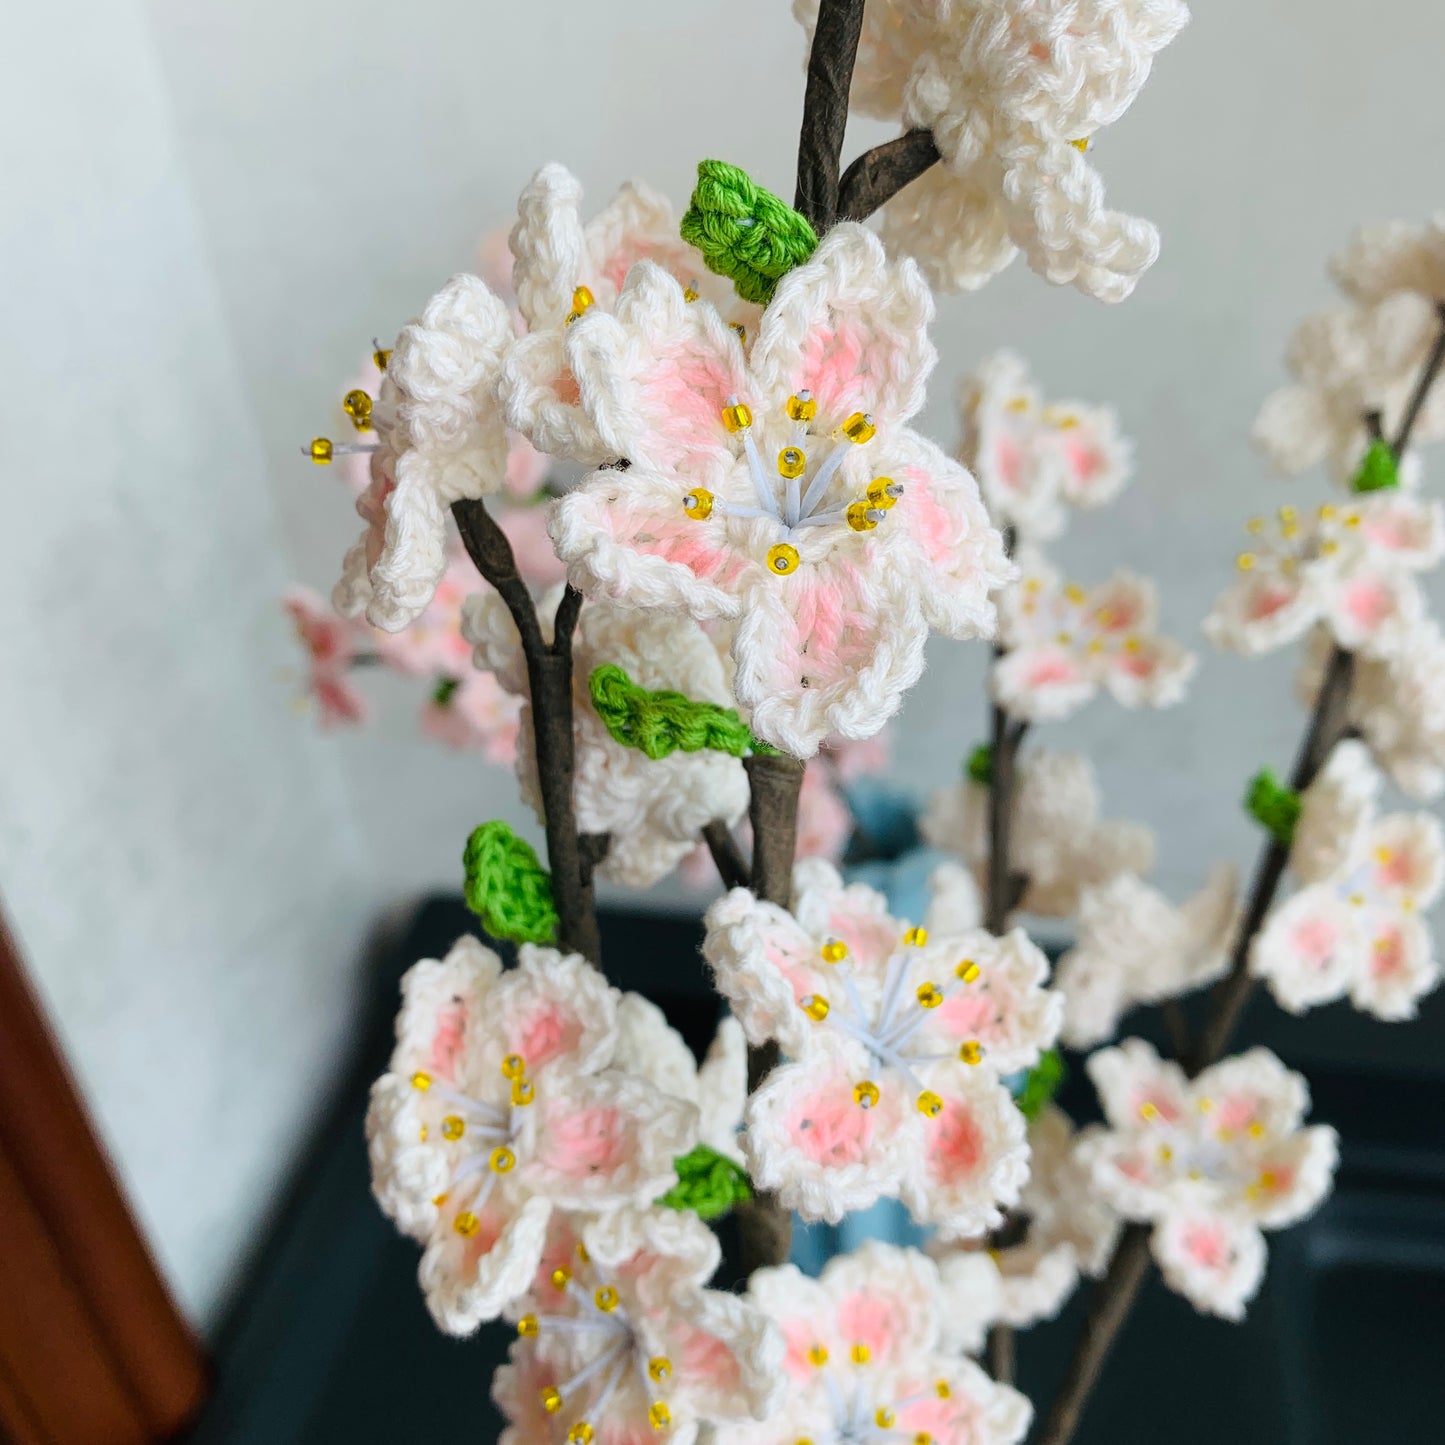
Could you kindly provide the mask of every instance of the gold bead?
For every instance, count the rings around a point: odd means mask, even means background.
[[[966,984],[971,984],[977,980],[980,975],[980,968],[973,960],[964,959],[955,968],[955,976]]]
[[[580,1420],[569,1429],[567,1439],[570,1445],[590,1445],[594,1437],[593,1427],[586,1420]]]
[[[333,443],[325,437],[316,437],[309,444],[309,454],[313,463],[320,465],[329,464],[333,458]]]
[[[1258,1121],[1253,1121],[1248,1127],[1247,1131],[1252,1138],[1258,1139],[1263,1137],[1265,1133],[1265,1129],[1262,1123]]]
[[[517,1054],[509,1054],[502,1060],[501,1067],[502,1076],[510,1081],[522,1077],[525,1072],[525,1062],[522,1056]]]
[[[886,511],[892,509],[903,494],[903,487],[885,476],[874,480],[867,489],[867,500],[874,508]]]
[[[751,426],[753,420],[751,410],[746,404],[739,402],[732,402],[725,406],[722,412],[722,421],[729,432],[736,433]]]
[[[940,1096],[930,1091],[922,1091],[916,1101],[918,1110],[929,1118],[936,1118],[943,1110],[944,1102]]]
[[[553,1386],[548,1386],[541,1393],[541,1401],[546,1412],[550,1414],[556,1414],[561,1410],[563,1402],[560,1391]]]
[[[1090,143],[1088,136],[1068,142],[1081,153],[1086,153]]]
[[[465,1122],[460,1116],[452,1114],[445,1117],[442,1122],[441,1127],[442,1136],[449,1141],[455,1141],[461,1139],[465,1132]]]
[[[651,1404],[648,1411],[648,1418],[653,1430],[660,1431],[665,1429],[671,1424],[671,1417],[670,1412],[665,1402],[658,1400]]]
[[[914,1435],[914,1445],[933,1445],[933,1438],[927,1431],[921,1431]]]
[[[1318,519],[1325,522],[1333,521],[1336,517],[1338,513],[1338,508],[1333,504],[1326,503],[1320,506],[1318,510]]]
[[[427,1125],[423,1123],[419,1129],[419,1136],[420,1142],[427,1143],[429,1136],[429,1129]]]
[[[533,1103],[535,1096],[535,1087],[533,1083],[523,1078],[513,1079],[511,1086],[511,1102],[514,1107],[525,1107]]]
[[[834,938],[829,938],[822,946],[820,952],[822,960],[830,964],[835,964],[847,957],[848,951],[846,944],[841,940]]]
[[[1237,569],[1242,572],[1246,572],[1253,569],[1257,560],[1254,554],[1249,552],[1241,552],[1236,558],[1235,564]]]
[[[745,326],[741,323],[730,323],[730,328],[734,331],[738,338],[741,345],[746,347],[748,339],[748,334]]]
[[[372,354],[372,360],[377,370],[384,372],[387,368],[392,355],[392,349],[376,346]]]
[[[1008,400],[1005,404],[1005,410],[1015,414],[1022,414],[1028,412],[1031,408],[1031,401],[1027,396],[1017,395]]]
[[[830,1011],[830,1006],[826,997],[818,994],[807,994],[800,1001],[800,1006],[815,1022],[822,1022],[827,1018]]]
[[[1146,1121],[1152,1121],[1159,1116],[1159,1108],[1151,1101],[1146,1101],[1139,1106],[1138,1112],[1140,1117]]]
[[[586,286],[578,286],[574,291],[572,298],[572,310],[565,320],[566,325],[572,324],[594,305],[596,299]]]
[[[870,1362],[871,1356],[871,1351],[868,1345],[862,1342],[856,1342],[852,1347],[850,1353],[853,1362],[858,1365],[864,1365]]]
[[[777,467],[780,475],[786,479],[794,479],[802,476],[806,469],[806,455],[801,449],[789,446],[782,449],[778,454]]]
[[[550,1282],[557,1291],[565,1291],[571,1280],[571,1272],[564,1266],[558,1266],[551,1272]]]
[[[916,995],[919,1005],[925,1009],[935,1009],[944,1002],[944,995],[937,985],[931,982],[926,982],[917,989]]]
[[[373,398],[362,389],[353,389],[344,396],[342,404],[345,412],[351,419],[357,431],[369,430],[372,424]]]
[[[867,1108],[874,1107],[878,1102],[880,1095],[878,1087],[874,1082],[866,1080],[856,1084],[853,1093],[855,1101],[860,1107]]]
[[[1278,510],[1278,517],[1281,523],[1288,524],[1292,524],[1297,521],[1298,515],[1296,507],[1289,505],[1283,505]]]
[[[846,510],[846,519],[850,528],[856,532],[864,532],[873,530],[878,524],[877,520],[869,514],[873,510],[866,501],[856,501],[848,506]]]
[[[940,1379],[935,1382],[934,1390],[939,1399],[947,1399],[951,1397],[952,1393],[950,1383],[944,1379]]]
[[[891,1429],[895,1421],[895,1414],[888,1406],[883,1406],[876,1409],[874,1418],[876,1425],[882,1429]]]
[[[699,293],[693,285],[689,284],[684,289],[684,301],[690,303],[699,300]]]
[[[795,422],[809,422],[815,418],[817,410],[817,402],[807,390],[790,396],[786,404],[787,415]]]
[[[1213,1099],[1206,1097],[1202,1097],[1197,1102],[1197,1108],[1200,1113],[1207,1114],[1212,1111],[1215,1106]]]
[[[967,1040],[960,1045],[959,1056],[961,1061],[971,1066],[976,1066],[981,1062],[983,1055],[982,1045],[976,1040]]]
[[[914,926],[906,930],[903,936],[903,943],[910,946],[922,947],[927,944],[929,935],[927,928],[920,926]]]
[[[527,1338],[535,1337],[539,1332],[539,1323],[535,1314],[526,1314],[520,1318],[517,1324],[517,1332],[520,1337]]]
[[[809,1348],[807,1355],[809,1362],[817,1368],[821,1368],[827,1364],[829,1353],[826,1347],[820,1343],[816,1343]]]
[[[1245,525],[1245,531],[1251,535],[1259,535],[1263,533],[1266,523],[1263,517],[1257,516],[1249,519]]]
[[[476,1234],[480,1226],[479,1218],[471,1211],[462,1211],[454,1218],[453,1227],[455,1232],[465,1238],[469,1238]]]
[[[672,1370],[671,1361],[665,1356],[660,1355],[650,1358],[647,1369],[649,1376],[654,1382],[661,1383],[671,1376]]]
[[[445,1191],[433,1197],[432,1201],[433,1205],[439,1208],[445,1205],[448,1195]]]
[[[856,411],[846,419],[842,427],[843,434],[856,445],[866,443],[876,435],[876,427],[871,415]]]
[[[431,1075],[423,1071],[417,1071],[412,1074],[411,1080],[412,1086],[419,1091],[424,1092],[429,1089],[432,1083]]]
[[[1086,599],[1087,593],[1081,585],[1072,582],[1066,584],[1063,589],[1063,594],[1068,601],[1075,605],[1082,605]]]
[[[616,1310],[620,1301],[617,1290],[610,1286],[603,1286],[594,1292],[594,1303],[597,1308],[604,1313],[610,1313]]]
[[[684,497],[684,510],[687,516],[695,520],[707,520],[713,512],[715,498],[712,492],[704,488],[696,488]]]
[[[1161,1163],[1167,1164],[1173,1161],[1173,1151],[1171,1147],[1167,1145],[1162,1145],[1158,1151],[1158,1158]]]
[[[590,1265],[590,1256],[584,1243],[578,1241],[575,1247],[575,1253],[580,1263],[584,1265]]]
[[[769,570],[778,575],[787,575],[797,570],[800,560],[798,550],[789,543],[778,543],[769,549],[766,560]]]
[[[500,1146],[492,1151],[489,1160],[490,1168],[495,1172],[501,1174],[510,1172],[515,1165],[516,1159],[512,1150],[505,1146]]]

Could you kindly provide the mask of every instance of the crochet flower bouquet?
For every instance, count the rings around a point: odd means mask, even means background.
[[[353,440],[311,442],[315,461],[346,460],[364,523],[327,610],[303,593],[288,598],[326,719],[360,716],[354,669],[376,660],[428,681],[427,729],[509,763],[546,832],[546,864],[502,822],[483,823],[466,843],[466,896],[489,937],[521,945],[510,962],[472,936],[408,972],[391,1068],[374,1086],[368,1129],[376,1199],[421,1249],[420,1283],[439,1329],[459,1335],[505,1320],[517,1336],[493,1386],[513,1444],[714,1440],[729,1445],[913,1440],[914,1445],[1010,1445],[1030,1432],[1034,1409],[1011,1385],[1013,1332],[1053,1316],[1085,1275],[1097,1279],[1079,1355],[1034,1438],[1062,1445],[1150,1263],[1197,1309],[1239,1320],[1266,1269],[1265,1233],[1301,1220],[1331,1189],[1337,1138],[1308,1117],[1306,1082],[1263,1048],[1225,1057],[1237,1017],[1259,980],[1292,1012],[1344,997],[1385,1021],[1407,1020],[1438,974],[1424,914],[1441,890],[1445,855],[1435,818],[1380,809],[1382,774],[1418,798],[1445,789],[1445,645],[1417,581],[1445,552],[1442,507],[1416,490],[1415,442],[1445,434],[1445,229],[1396,225],[1366,232],[1333,263],[1344,305],[1302,326],[1289,355],[1297,382],[1264,404],[1257,440],[1286,471],[1328,460],[1340,490],[1325,504],[1257,520],[1205,630],[1214,645],[1251,655],[1303,641],[1304,743],[1287,779],[1263,770],[1247,789],[1265,844],[1246,894],[1223,869],[1181,903],[1150,886],[1151,834],[1105,815],[1086,759],[1022,745],[1035,724],[1064,720],[1103,691],[1128,709],[1179,703],[1196,659],[1157,627],[1154,585],[1127,570],[1093,583],[1065,580],[1042,550],[1076,509],[1108,504],[1128,479],[1132,455],[1109,409],[1041,398],[1019,359],[996,355],[962,385],[962,447],[953,455],[914,428],[934,362],[931,289],[974,289],[1023,252],[1035,272],[1109,302],[1126,298],[1159,249],[1149,222],[1106,209],[1090,138],[1121,117],[1188,13],[1177,0],[794,0],[811,42],[796,198],[791,207],[730,165],[706,161],[686,214],[635,182],[590,216],[568,171],[545,165],[519,197],[508,256],[448,281],[345,395]],[[921,917],[898,917],[883,894],[837,870],[850,780],[880,764],[879,736],[922,671],[928,634],[993,645],[991,737],[928,806],[922,833],[944,853]],[[706,1060],[698,1062],[652,1003],[609,984],[594,911],[594,878],[642,887],[696,862],[703,847],[727,889],[707,911],[704,951],[726,1011]],[[787,1262],[791,1219],[834,1221],[888,1198],[929,1231],[926,1251],[873,1241],[808,1278]],[[1051,1101],[1062,1045],[1084,1051],[1105,1121],[1079,1130]],[[901,135],[839,169],[848,101],[902,126]],[[710,1287],[721,1253],[710,1222],[735,1212],[745,1294]],[[1073,919],[1073,947],[1052,968],[1018,915]],[[1162,1010],[1174,1057],[1117,1032],[1138,1007]],[[1178,998],[1208,988],[1191,1028]]]

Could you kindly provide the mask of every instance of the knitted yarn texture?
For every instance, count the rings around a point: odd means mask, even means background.
[[[468,908],[477,914],[488,933],[497,938],[520,942],[546,943],[554,937],[558,921],[552,895],[550,875],[541,865],[533,848],[500,819],[479,825],[468,838],[463,857],[465,872],[464,894]]]
[[[621,667],[609,663],[593,670],[588,683],[593,705],[612,738],[623,746],[637,748],[652,760],[660,760],[677,751],[694,752],[709,748],[742,758],[750,749],[753,738],[735,711],[714,703],[693,701],[680,692],[668,690],[650,691],[633,683]]]

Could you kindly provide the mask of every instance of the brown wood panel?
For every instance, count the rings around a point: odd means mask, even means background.
[[[208,1372],[197,1341],[177,1311],[132,1218],[54,1038],[24,974],[15,945],[0,916],[0,1157],[14,1193],[6,1208],[40,1229],[30,1236],[34,1262],[14,1261],[19,1246],[6,1229],[0,1229],[0,1297],[8,1304],[12,1272],[27,1279],[35,1323],[63,1354],[53,1359],[48,1380],[19,1367],[4,1334],[11,1324],[24,1329],[27,1320],[5,1307],[0,1315],[0,1355],[11,1361],[9,1380],[36,1412],[36,1395],[71,1393],[77,1370],[83,1377],[92,1366],[109,1373],[111,1386],[95,1385],[96,1394],[122,1397],[139,1434],[60,1435],[55,1445],[121,1445],[124,1440],[157,1441],[175,1436],[194,1416],[207,1391]],[[75,1333],[69,1349],[50,1323],[64,1318]],[[35,1414],[46,1429],[49,1415]]]

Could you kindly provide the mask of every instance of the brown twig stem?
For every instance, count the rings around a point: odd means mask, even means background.
[[[714,862],[724,887],[728,889],[748,886],[750,878],[749,868],[730,828],[720,819],[714,819],[703,827],[702,836]]]
[[[799,143],[795,206],[813,225],[819,236],[835,222],[838,210],[840,157],[848,115],[850,87],[864,12],[864,0],[821,0],[810,52]]]
[[[941,159],[931,132],[925,129],[914,129],[863,153],[850,164],[840,181],[837,220],[861,221],[873,214],[895,195]]]

